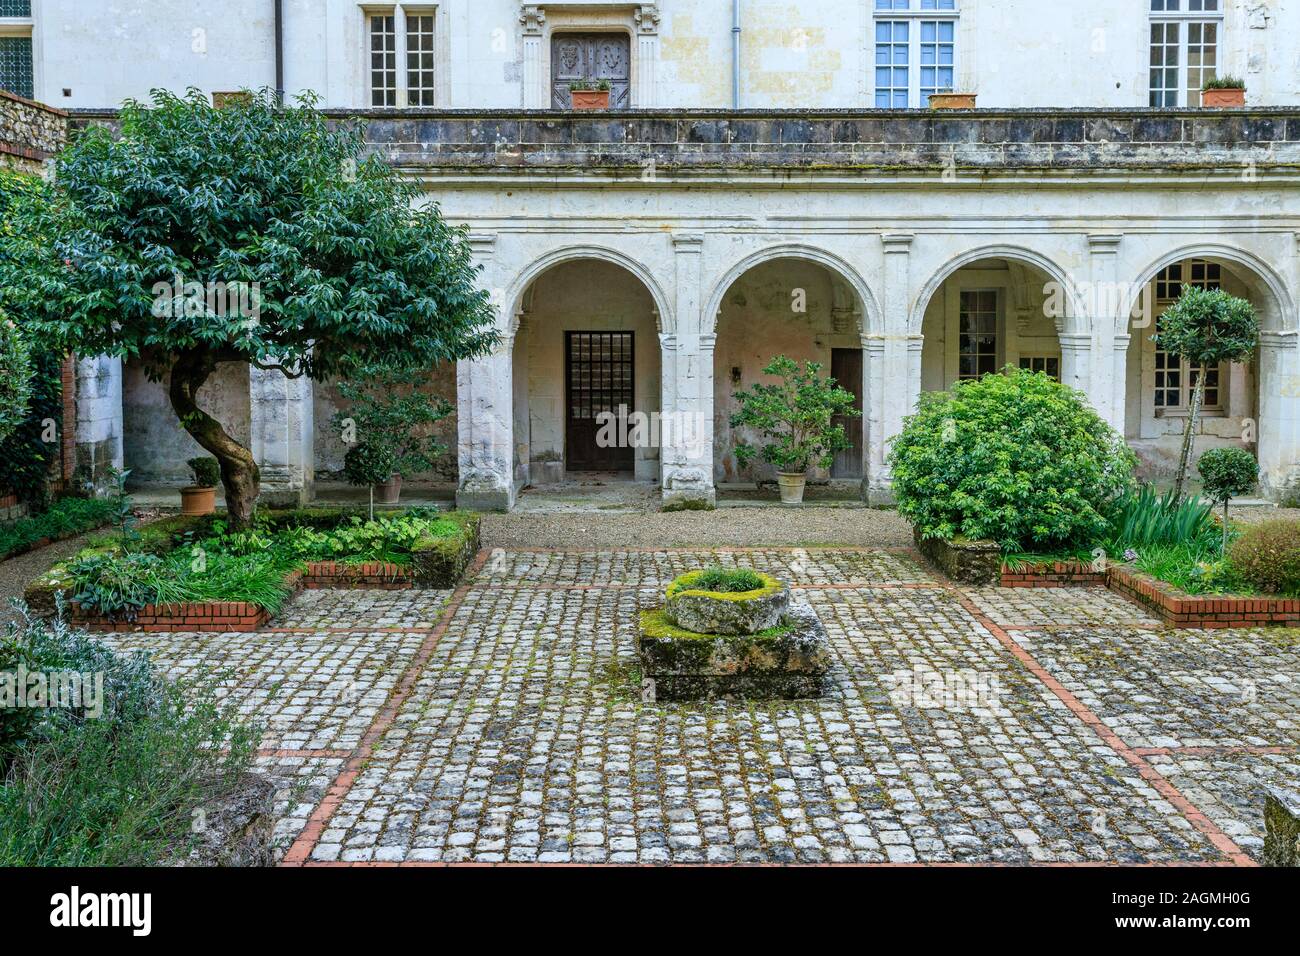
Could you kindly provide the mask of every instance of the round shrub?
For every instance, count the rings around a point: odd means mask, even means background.
[[[195,487],[204,488],[213,488],[220,484],[221,477],[219,460],[213,457],[202,456],[187,460],[187,464],[193,474],[195,481]]]
[[[1249,526],[1231,546],[1229,552],[1229,564],[1239,576],[1261,592],[1291,596],[1300,596],[1300,520],[1274,519]]]
[[[351,484],[359,486],[378,484],[388,480],[393,474],[396,468],[396,456],[388,449],[382,446],[362,442],[353,447],[345,454],[344,467],[345,476]]]
[[[1047,552],[1069,547],[1092,546],[1108,534],[1107,507],[1131,487],[1134,457],[1119,435],[1090,408],[1083,394],[1044,375],[1008,367],[1003,373],[959,384],[949,391],[923,394],[917,412],[906,420],[902,433],[894,440],[890,460],[899,512],[913,522],[922,538],[958,538],[995,540],[1004,550]]]
[[[1206,497],[1215,502],[1225,502],[1232,498],[1247,495],[1254,491],[1258,480],[1258,463],[1250,452],[1240,448],[1218,448],[1204,452],[1198,464],[1198,470],[1203,482],[1203,490]]]

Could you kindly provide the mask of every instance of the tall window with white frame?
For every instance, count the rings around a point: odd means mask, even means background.
[[[32,34],[34,25],[30,0],[0,0],[0,89],[30,99],[35,96],[35,78]]]
[[[957,0],[874,0],[874,103],[877,108],[926,107],[930,94],[953,90],[956,62],[956,31],[959,12]]]
[[[1217,76],[1223,17],[1223,0],[1150,0],[1150,20],[1149,105],[1153,107],[1197,106],[1204,83]]]
[[[392,107],[397,106],[396,14],[389,12],[369,14],[369,37],[371,105],[375,107]]]
[[[998,371],[998,294],[996,290],[962,290],[960,294],[959,313],[959,333],[958,376],[960,380],[978,379]]]
[[[1190,408],[1192,395],[1199,377],[1199,369],[1185,369],[1183,359],[1176,354],[1165,351],[1157,345],[1154,357],[1154,405],[1157,415],[1180,412]],[[1185,287],[1192,286],[1204,289],[1217,289],[1221,287],[1221,267],[1216,263],[1195,259],[1169,265],[1157,275],[1155,282],[1155,297],[1157,306],[1162,312],[1180,298]],[[1221,392],[1222,367],[1206,368],[1206,385],[1202,409],[1211,415],[1222,410]],[[1159,322],[1157,318],[1156,327],[1158,332]]]
[[[435,51],[434,40],[435,16],[431,13],[418,13],[406,12],[407,94],[407,104],[411,106],[428,107],[435,106]]]

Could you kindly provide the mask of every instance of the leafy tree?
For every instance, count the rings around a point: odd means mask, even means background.
[[[734,397],[741,407],[731,420],[732,428],[751,427],[770,440],[760,448],[741,442],[736,444],[736,456],[741,465],[747,465],[758,455],[784,473],[802,473],[814,466],[830,467],[836,452],[851,447],[841,425],[833,424],[834,417],[861,415],[854,407],[855,395],[838,386],[833,378],[820,376],[822,365],[807,361],[802,368],[787,356],[776,356],[763,370],[763,374],[782,378],[781,384],[756,383],[752,389],[735,392]]]
[[[1259,474],[1258,464],[1252,453],[1240,448],[1218,448],[1205,452],[1198,464],[1198,470],[1202,478],[1204,494],[1215,502],[1221,502],[1223,507],[1222,537],[1223,554],[1227,552],[1228,540],[1228,503],[1231,498],[1250,494],[1257,486]]]
[[[419,203],[418,189],[378,158],[364,156],[364,129],[358,124],[331,125],[307,96],[285,109],[268,89],[216,110],[197,89],[182,97],[155,90],[151,105],[129,100],[120,113],[120,130],[93,127],[75,139],[58,161],[57,178],[38,200],[24,203],[0,266],[0,279],[39,335],[66,350],[141,359],[151,375],[168,383],[171,404],[185,430],[219,461],[232,527],[249,525],[259,490],[259,470],[252,455],[195,398],[220,362],[234,361],[318,380],[351,376],[368,366],[400,361],[412,366],[484,354],[496,341],[487,294],[477,288],[465,232],[444,223],[435,205]]]
[[[433,468],[436,458],[446,449],[436,439],[429,428],[450,414],[453,407],[445,400],[428,394],[419,388],[428,378],[427,370],[420,368],[385,366],[363,370],[359,377],[339,382],[337,387],[341,397],[350,403],[349,409],[334,414],[332,421],[347,440],[350,431],[354,432],[353,440],[384,447],[392,453],[393,467],[389,469],[406,476]]]
[[[923,393],[917,412],[906,419],[902,432],[894,439],[889,459],[898,511],[914,523],[923,538],[996,540],[1006,552],[1048,552],[1073,547],[1093,547],[1111,528],[1106,516],[1113,505],[1131,486],[1134,456],[1117,433],[1088,405],[1085,395],[1042,374],[1008,367],[1004,372],[957,384],[951,391]]]
[[[1245,361],[1252,355],[1258,341],[1260,323],[1253,307],[1248,301],[1219,290],[1209,290],[1187,286],[1179,300],[1160,317],[1154,339],[1160,348],[1178,355],[1189,367],[1197,370],[1191,409],[1185,425],[1175,485],[1175,495],[1181,496],[1188,468],[1198,416],[1204,397],[1206,370],[1227,362]]]
[[[27,416],[33,375],[32,359],[26,342],[15,325],[0,310],[0,442],[7,440],[24,422]]]

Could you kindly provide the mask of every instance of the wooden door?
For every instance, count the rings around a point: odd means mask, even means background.
[[[617,33],[555,34],[552,40],[551,57],[552,89],[552,109],[571,109],[570,83],[574,81],[608,82],[610,86],[610,109],[626,109],[630,104],[630,39],[628,35]]]
[[[630,414],[634,409],[634,334],[630,332],[566,332],[566,469],[570,471],[633,471],[635,450],[625,442],[600,442],[601,413]]]
[[[859,416],[836,416],[832,422],[843,426],[851,447],[836,454],[831,473],[832,478],[863,478],[864,441],[863,417]],[[860,413],[864,410],[863,391],[863,353],[861,349],[848,349],[836,348],[832,350],[831,374],[839,386],[855,396],[854,408]]]

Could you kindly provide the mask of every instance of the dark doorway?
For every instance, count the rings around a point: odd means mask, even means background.
[[[568,109],[572,106],[570,83],[577,81],[584,81],[596,84],[606,80],[610,87],[610,109],[626,109],[630,104],[630,38],[625,34],[617,33],[555,34],[552,40],[551,61],[552,83],[552,109]]]
[[[634,332],[566,332],[566,469],[570,471],[633,471],[635,467],[635,450],[626,441],[600,442],[599,437],[604,423],[597,418],[609,412],[616,416],[634,411]],[[624,438],[630,426],[618,430]]]
[[[834,424],[842,425],[852,447],[836,454],[831,471],[831,478],[862,478],[864,453],[863,440],[863,417],[859,416],[836,416],[833,420]],[[832,348],[831,374],[839,386],[855,396],[855,408],[860,414],[863,410],[863,353],[861,349],[850,349]]]

